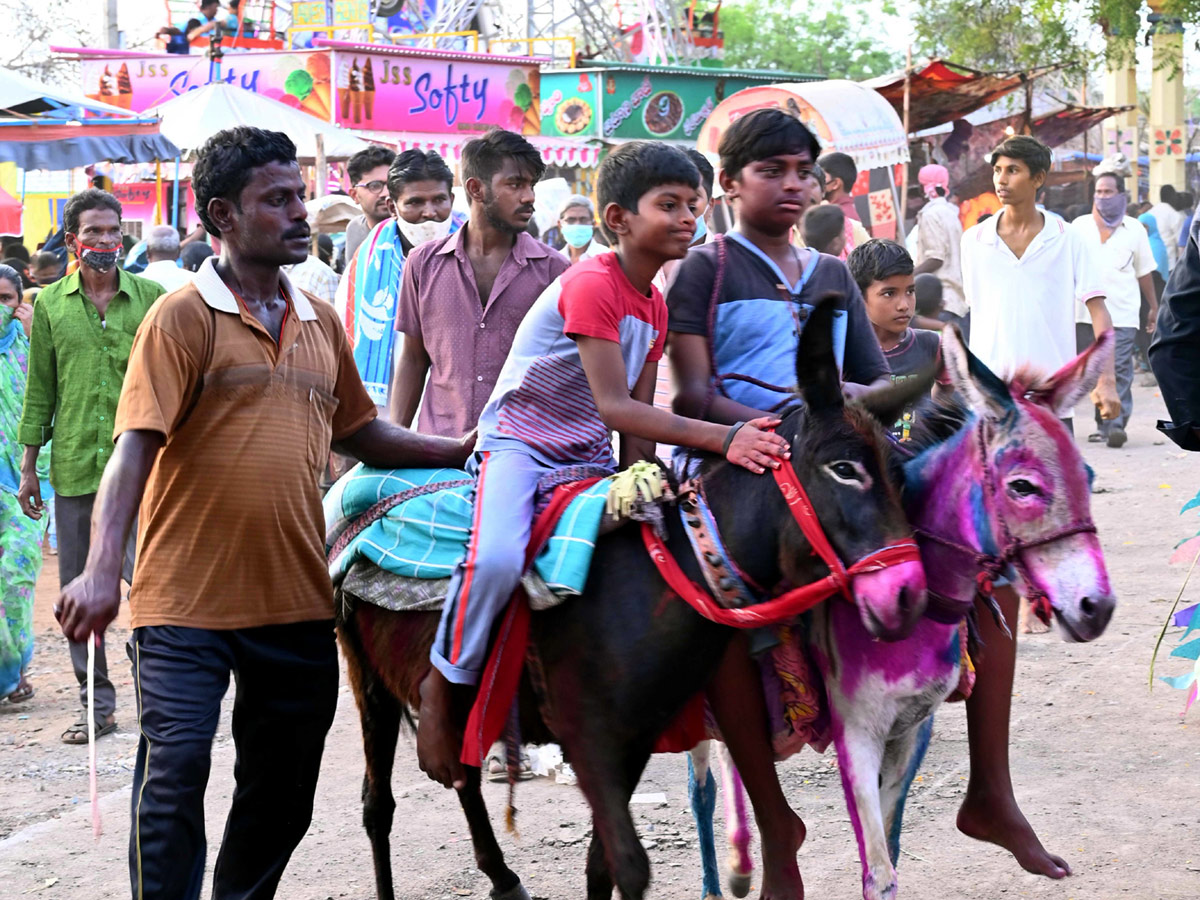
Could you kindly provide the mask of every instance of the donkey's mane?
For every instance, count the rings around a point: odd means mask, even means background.
[[[948,440],[965,426],[971,417],[971,413],[965,405],[955,397],[940,400],[926,399],[917,405],[915,417],[915,426],[911,432],[908,445],[916,454]]]

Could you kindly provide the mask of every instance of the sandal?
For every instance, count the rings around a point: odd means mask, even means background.
[[[7,695],[6,699],[11,704],[18,704],[26,702],[33,698],[35,691],[33,687],[27,682],[23,681],[16,689]]]
[[[85,717],[81,717],[78,721],[71,725],[62,734],[61,739],[63,743],[75,745],[88,743],[87,722]],[[115,717],[111,716],[106,720],[97,720],[95,724],[95,737],[99,738],[115,731],[117,727]]]
[[[493,754],[486,760],[486,773],[488,782],[499,783],[508,781],[507,765],[501,756]],[[519,769],[516,777],[516,781],[524,781],[534,778],[528,754],[521,748]]]
[[[1088,435],[1087,440],[1088,443],[1103,443],[1107,440],[1106,436],[1099,432],[1095,432]]]

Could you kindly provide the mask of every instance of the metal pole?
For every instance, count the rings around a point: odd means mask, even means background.
[[[906,141],[909,141],[910,123],[910,104],[912,65],[912,47],[909,43],[906,53],[906,63],[903,102],[903,127]],[[911,161],[902,167],[899,227],[898,233],[902,236],[905,230],[906,215],[908,198],[909,176]]]
[[[314,187],[314,196],[319,198],[325,196],[327,188],[328,172],[323,135],[318,133],[315,137],[316,149],[315,157],[316,173],[316,183]],[[312,256],[319,256],[319,231],[314,229],[312,236]]]
[[[107,0],[105,8],[105,30],[106,44],[108,48],[117,49],[120,47],[120,41],[118,25],[118,4],[117,0]]]
[[[179,190],[180,168],[180,157],[177,156],[175,162],[174,182],[172,206],[172,226],[178,230],[179,224]]]

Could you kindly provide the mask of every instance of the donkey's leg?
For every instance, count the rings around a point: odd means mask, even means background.
[[[592,838],[589,845],[586,867],[586,900],[611,900],[614,885],[606,862],[604,845],[594,827]]]
[[[909,790],[927,750],[933,726],[933,715],[931,714],[921,722],[889,740],[886,745],[880,775],[880,801],[884,816],[884,828],[887,835],[889,855],[893,866],[898,865],[899,845],[904,809]]]
[[[381,682],[364,658],[358,623],[352,620],[339,629],[351,683],[360,713],[366,767],[363,782],[363,823],[371,844],[378,900],[394,900],[393,878],[390,857],[390,833],[396,804],[391,789],[391,780],[403,706]]]
[[[1004,634],[982,603],[977,604],[977,620],[981,642],[986,649],[977,663],[976,683],[966,703],[970,757],[970,775],[967,792],[957,817],[957,828],[969,837],[997,844],[1010,851],[1025,870],[1057,879],[1065,877],[1072,871],[1064,859],[1046,850],[1019,807],[1013,791],[1009,759],[1009,730],[1016,655],[1017,594],[1010,586],[996,589],[996,597],[1012,636]]]
[[[705,900],[722,896],[716,854],[713,822],[717,789],[709,764],[710,740],[701,742],[688,753],[688,795],[697,831],[702,867],[702,896]]]
[[[503,853],[496,839],[481,792],[481,770],[474,767],[464,767],[465,785],[457,793],[469,826],[477,866],[492,882],[491,899],[496,900],[529,900],[529,896],[518,877],[506,864]]]
[[[749,892],[753,864],[749,851],[751,833],[748,822],[745,790],[739,773],[730,756],[719,742],[716,746],[722,773],[722,780],[725,786],[724,805],[727,839],[729,846],[728,865],[730,870],[728,881],[730,892],[737,898],[745,897]]]
[[[599,733],[586,733],[586,740],[573,742],[572,761],[580,787],[589,803],[593,816],[593,839],[588,858],[588,900],[608,900],[614,883],[623,900],[643,900],[650,878],[649,859],[640,841],[629,810],[629,801],[649,757],[649,747],[622,749]],[[603,877],[601,869],[607,870],[608,878]],[[603,852],[595,848],[598,842]]]
[[[840,772],[848,809],[858,842],[863,875],[863,900],[894,900],[897,888],[895,873],[889,856],[880,807],[879,780],[884,747],[884,740],[863,723],[855,721],[848,704],[834,702],[834,735]],[[848,721],[841,718],[843,714],[851,717]]]

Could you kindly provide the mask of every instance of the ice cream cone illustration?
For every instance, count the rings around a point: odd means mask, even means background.
[[[122,63],[118,71],[116,79],[117,87],[115,105],[127,110],[131,110],[132,106],[133,94],[129,70],[127,63]]]
[[[349,119],[350,111],[350,69],[343,56],[338,68],[337,79],[337,88],[340,111],[340,120],[344,121]]]
[[[328,84],[314,85],[313,90],[301,104],[300,108],[325,121],[329,121],[331,108],[329,100],[329,88]]]
[[[330,64],[328,55],[322,52],[318,52],[309,55],[305,62],[305,67],[315,82],[328,82],[330,78]]]
[[[365,120],[371,120],[373,117],[373,107],[375,96],[375,84],[372,64],[369,56],[362,70],[363,82],[362,98],[364,115]]]
[[[105,102],[112,103],[117,92],[117,88],[116,79],[111,72],[110,68],[107,64],[99,80],[98,97]]]
[[[362,72],[359,68],[356,57],[350,71],[350,77],[349,92],[352,123],[360,124],[362,113],[362,104],[363,98],[362,94],[363,84]]]

